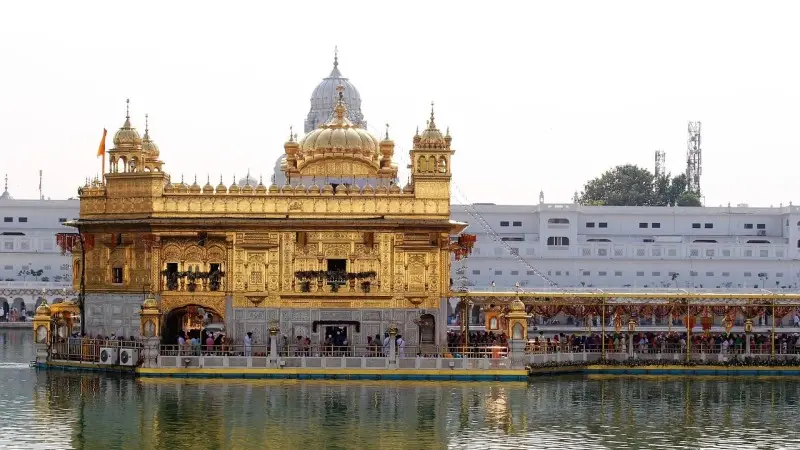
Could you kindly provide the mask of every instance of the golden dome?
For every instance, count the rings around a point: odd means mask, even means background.
[[[509,307],[509,311],[512,312],[524,312],[525,310],[525,306],[523,302],[518,298],[516,298],[510,303]]]
[[[158,304],[152,294],[150,294],[145,300],[143,303],[143,309],[156,309],[158,308]]]
[[[39,307],[37,307],[35,311],[35,315],[40,316],[50,316],[51,314],[51,310],[49,306],[48,305],[46,300],[43,300]]]
[[[197,178],[195,174],[193,183],[189,188],[190,192],[195,194],[200,193],[201,193],[202,189],[201,188],[197,182]]]
[[[434,111],[434,104],[432,101],[431,106],[431,115],[426,128],[421,135],[415,136],[415,143],[423,144],[421,146],[439,146],[445,144],[445,138],[435,124]]]
[[[266,194],[267,192],[267,188],[264,184],[263,186],[263,181],[261,177],[260,176],[258,184],[255,189],[256,194]]]
[[[145,133],[142,139],[142,149],[149,158],[153,160],[158,160],[160,155],[160,151],[158,145],[150,139],[149,130],[149,125],[148,114],[145,115],[146,120]]]
[[[216,193],[219,194],[226,194],[227,192],[227,186],[225,186],[222,179],[222,174],[220,177],[220,181],[216,188]]]
[[[343,98],[344,86],[338,86],[339,98],[330,119],[318,128],[311,131],[295,143],[292,137],[285,145],[286,154],[290,158],[296,154],[297,160],[297,168],[302,171],[302,167],[315,159],[320,159],[332,156],[337,157],[346,156],[370,165],[377,172],[380,167],[380,143],[378,139],[366,130],[351,122],[347,117],[347,106]]]
[[[128,106],[126,108],[126,119],[122,127],[114,134],[113,143],[115,148],[126,147],[136,147],[142,145],[142,139],[136,129],[131,126]],[[129,99],[125,101],[129,106]]]
[[[213,194],[214,192],[214,187],[211,185],[210,180],[210,176],[207,176],[207,182],[203,187],[202,192],[205,194]]]

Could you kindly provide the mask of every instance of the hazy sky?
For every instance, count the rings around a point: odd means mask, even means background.
[[[450,126],[456,153],[453,161],[454,181],[470,201],[517,204],[536,203],[541,188],[547,202],[566,202],[590,178],[615,165],[632,162],[653,169],[655,149],[665,149],[668,169],[675,174],[685,169],[687,120],[702,120],[703,168],[701,186],[708,205],[747,203],[761,206],[800,201],[800,187],[795,178],[800,157],[800,29],[797,2],[672,1],[666,2],[456,2],[452,1],[342,2],[5,1],[0,4],[0,134],[3,138],[0,173],[9,173],[11,194],[20,199],[37,196],[39,168],[44,171],[44,195],[59,199],[74,195],[78,185],[101,170],[95,153],[104,126],[111,136],[124,122],[125,98],[130,97],[133,124],[144,134],[144,114],[149,112],[151,134],[173,179],[211,176],[213,184],[250,173],[268,178],[292,126],[302,131],[312,89],[331,71],[334,45],[339,47],[340,70],[360,89],[364,114],[375,134],[390,122],[398,165],[405,166],[415,126],[424,126],[434,99],[439,128]]]

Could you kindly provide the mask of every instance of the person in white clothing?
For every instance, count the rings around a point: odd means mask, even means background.
[[[399,351],[399,358],[404,358],[405,356],[404,350],[405,348],[405,342],[401,335],[398,335],[396,339],[397,347]]]
[[[384,356],[389,356],[389,350],[390,338],[388,333],[385,333],[385,336],[383,342],[383,352]]]
[[[252,336],[252,332],[248,332],[244,339],[244,348],[245,356],[250,357],[248,356],[252,356],[252,342],[253,344]]]

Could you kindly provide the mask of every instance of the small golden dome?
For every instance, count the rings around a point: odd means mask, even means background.
[[[149,134],[149,119],[147,113],[145,116],[146,120],[145,133],[142,139],[142,149],[145,153],[149,159],[158,160],[160,155],[160,151],[158,145],[154,142],[152,140]]]
[[[376,192],[378,194],[382,194],[384,195],[388,193],[388,189],[386,185],[382,184],[380,184],[377,189]]]
[[[269,187],[268,192],[271,194],[278,194],[280,191],[280,189],[274,181],[274,178],[273,181],[271,185]]]
[[[37,307],[35,311],[35,315],[40,316],[50,316],[51,314],[51,310],[49,306],[48,305],[46,300],[42,300],[42,303]]]
[[[145,300],[142,305],[144,310],[150,309],[150,310],[154,309],[158,309],[158,304],[152,294],[150,294]]]
[[[216,194],[226,194],[227,192],[227,186],[224,185],[222,178],[222,176],[220,176],[220,181],[216,188]]]
[[[373,188],[371,184],[367,183],[362,190],[362,194],[369,195],[371,195],[375,193],[375,189]]]
[[[319,194],[321,191],[320,187],[317,184],[315,178],[312,182],[312,185],[309,187],[308,192],[310,194]]]
[[[196,194],[200,193],[202,189],[201,188],[197,182],[197,178],[195,174],[193,184],[189,187],[189,191],[194,194]]]
[[[525,310],[525,306],[523,302],[518,298],[516,298],[510,303],[509,307],[509,311],[512,312],[524,312]]]
[[[203,194],[213,194],[214,192],[214,187],[211,185],[210,180],[210,176],[207,177],[207,182],[204,186],[202,190]]]
[[[289,184],[288,185],[288,180],[287,182],[281,189],[281,193],[284,194],[291,194],[294,192],[294,188]]]
[[[414,141],[425,146],[436,146],[445,144],[445,138],[435,124],[434,111],[434,105],[432,101],[431,106],[431,115],[427,125],[427,127],[419,137],[419,139]]]
[[[328,195],[332,195],[334,193],[334,189],[332,185],[329,183],[328,183],[323,187],[322,194]]]
[[[239,185],[236,181],[235,174],[234,176],[232,185],[229,187],[228,192],[232,194],[236,194],[240,193],[241,189]]]
[[[258,185],[256,187],[255,192],[258,194],[266,194],[267,192],[267,188],[263,183],[262,179],[260,176]]]
[[[301,182],[299,182],[301,183],[294,187],[294,192],[297,194],[305,194],[307,190],[307,189],[303,183]]]
[[[131,126],[129,112],[129,98],[126,101],[126,119],[122,127],[114,134],[113,143],[115,148],[126,147],[140,147],[142,144],[142,139],[136,129]]]

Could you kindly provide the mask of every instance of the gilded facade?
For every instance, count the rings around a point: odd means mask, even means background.
[[[240,341],[248,330],[263,342],[271,325],[277,325],[285,337],[309,336],[316,344],[327,325],[347,327],[350,344],[364,344],[368,336],[382,335],[389,326],[397,326],[408,343],[438,343],[445,330],[444,302],[450,283],[450,237],[466,225],[450,221],[451,137],[437,129],[432,108],[426,129],[413,135],[410,182],[402,188],[397,183],[397,166],[393,163],[394,143],[387,134],[380,140],[349,120],[342,85],[334,111],[328,121],[299,139],[290,132],[281,168],[288,182],[282,186],[222,184],[175,181],[164,171],[160,153],[147,128],[142,139],[127,117],[107,155],[111,169],[100,179],[80,188],[80,217],[74,224],[89,240],[85,259],[86,321],[88,333],[137,335],[138,311],[144,295],[154,293],[168,325],[172,316],[201,308],[212,313],[213,320],[224,321],[230,337]],[[76,273],[80,273],[81,255],[78,250],[73,255]],[[421,329],[432,315],[436,329]]]

